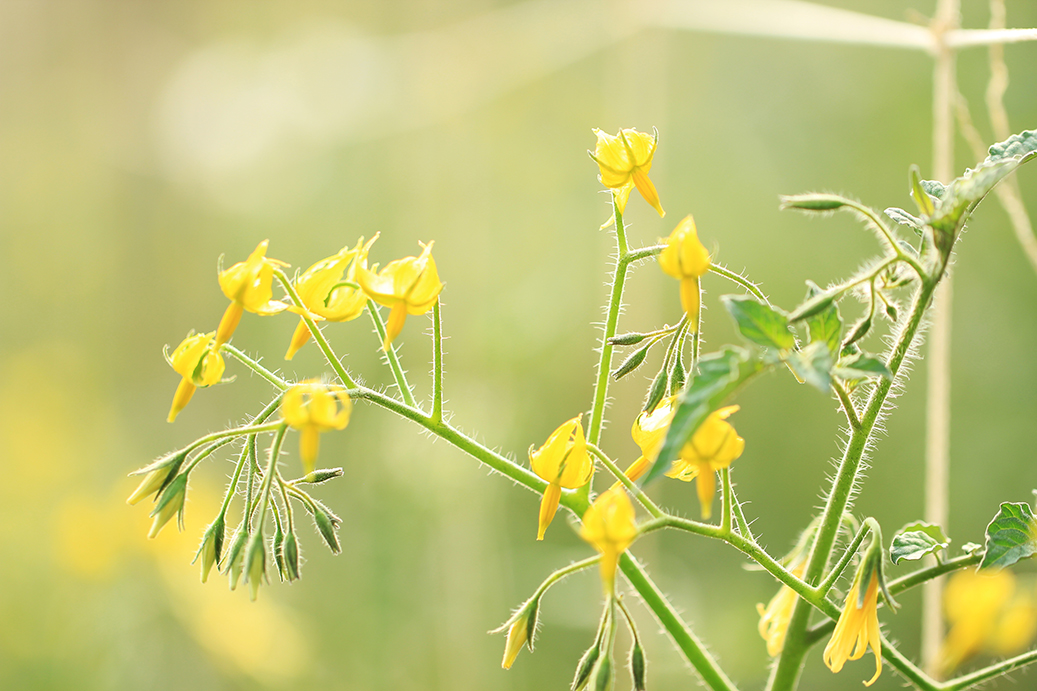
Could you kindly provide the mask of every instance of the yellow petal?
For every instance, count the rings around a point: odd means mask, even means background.
[[[538,530],[537,541],[542,540],[550,523],[552,522],[557,510],[561,493],[561,486],[556,482],[552,482],[546,489],[543,496],[539,513]]]
[[[311,335],[309,328],[301,318],[294,332],[289,346],[285,356],[285,360],[292,360],[296,352],[310,339]]]
[[[656,210],[660,217],[665,217],[665,212],[662,207],[656,188],[648,176],[646,171],[641,168],[636,168],[633,172],[631,176],[632,181],[645,200]]]

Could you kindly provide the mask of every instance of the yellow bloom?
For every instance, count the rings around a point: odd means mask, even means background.
[[[666,248],[662,250],[658,258],[659,264],[664,273],[680,280],[680,294],[681,304],[690,321],[690,329],[694,332],[698,327],[698,315],[700,307],[699,278],[710,270],[710,258],[708,252],[698,239],[695,223],[692,215],[687,215],[676,227],[666,241]]]
[[[1017,592],[1015,577],[1009,570],[979,572],[961,571],[950,578],[944,591],[944,608],[949,625],[948,633],[942,645],[939,660],[941,669],[949,673],[970,657],[985,649],[998,655],[1009,655],[1019,652],[1028,645],[1037,629],[1037,610],[1028,592]]]
[[[325,320],[343,322],[357,318],[362,312],[367,302],[367,297],[355,282],[356,260],[377,239],[377,235],[365,246],[362,237],[355,248],[345,247],[336,254],[313,265],[297,278],[293,285],[305,308],[290,305],[289,310],[301,315],[305,313],[316,321]],[[296,352],[310,339],[311,333],[304,320],[300,319],[285,357],[286,361],[291,360]]]
[[[612,594],[619,557],[637,537],[638,531],[636,526],[634,509],[623,488],[613,488],[601,494],[588,509],[583,517],[580,536],[594,547],[601,554],[600,569],[606,594]]]
[[[292,428],[300,431],[300,456],[307,475],[313,472],[319,449],[319,434],[324,431],[344,429],[348,424],[351,412],[351,402],[344,389],[338,386],[321,384],[318,380],[308,380],[292,385],[285,394],[281,404],[281,409],[285,422]]]
[[[168,422],[173,422],[179,413],[189,402],[196,388],[210,386],[220,381],[225,368],[225,363],[214,341],[214,333],[198,334],[187,337],[166,359],[177,373],[181,375],[182,379],[176,391],[168,417]]]
[[[542,539],[556,512],[561,494],[561,488],[574,489],[585,485],[591,478],[593,471],[593,464],[588,454],[585,437],[581,422],[581,416],[577,416],[558,427],[548,438],[544,445],[535,451],[530,446],[529,455],[532,470],[541,478],[549,483],[542,500],[539,516],[539,523],[537,541]]]
[[[272,300],[272,290],[273,270],[275,266],[288,266],[286,263],[265,257],[269,241],[264,239],[257,247],[246,261],[237,263],[219,273],[219,284],[224,294],[231,302],[224,314],[216,333],[216,344],[221,345],[231,338],[245,310],[265,316],[275,314],[287,308],[285,303]]]
[[[740,457],[744,449],[744,439],[739,436],[731,424],[725,421],[729,416],[739,410],[739,405],[725,407],[711,413],[680,451],[680,459],[674,462],[673,469],[665,475],[684,481],[697,480],[697,491],[701,503],[703,520],[711,517],[712,501],[715,490],[715,472],[730,465],[732,461]]]
[[[641,450],[642,454],[625,472],[626,476],[632,481],[636,481],[648,470],[665,438],[673,413],[672,406],[676,396],[670,396],[662,400],[651,413],[641,412],[632,426],[631,435],[634,441]]]
[[[760,616],[758,628],[760,634],[767,644],[767,652],[771,657],[775,657],[782,651],[787,629],[797,597],[796,593],[787,586],[783,585],[765,608],[762,604],[757,604],[757,610]],[[792,565],[791,573],[802,579],[806,564],[802,560],[797,564]]]
[[[648,176],[658,141],[658,132],[653,136],[630,129],[622,129],[615,137],[597,129],[593,129],[597,139],[595,151],[590,155],[599,166],[600,171],[599,180],[606,187],[614,190],[616,205],[620,213],[624,212],[631,189],[636,186],[642,196],[661,216],[665,215],[657,191]]]
[[[846,600],[843,611],[837,622],[831,639],[825,649],[823,657],[825,663],[833,673],[838,673],[846,661],[860,659],[870,644],[876,660],[876,671],[873,677],[864,683],[868,687],[881,675],[881,641],[877,610],[877,603],[879,587],[878,569],[873,569],[863,600],[859,600],[860,571],[855,579]]]
[[[388,350],[391,343],[401,332],[407,315],[421,315],[432,309],[443,287],[437,273],[435,262],[431,255],[433,242],[426,244],[420,243],[423,249],[420,257],[408,257],[391,262],[378,272],[376,265],[372,271],[367,268],[367,254],[370,244],[364,248],[358,260],[356,279],[368,297],[380,304],[391,308],[383,350]]]

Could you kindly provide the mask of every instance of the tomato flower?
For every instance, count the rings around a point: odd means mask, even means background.
[[[831,639],[825,649],[823,657],[825,663],[833,673],[838,673],[847,660],[856,660],[862,657],[870,644],[876,660],[876,670],[874,676],[863,684],[868,687],[881,675],[881,638],[877,613],[877,605],[879,589],[879,569],[873,568],[863,598],[859,597],[862,570],[859,570],[846,599],[843,611],[838,620]]]
[[[530,447],[529,454],[532,471],[550,484],[544,492],[539,515],[538,540],[542,539],[556,512],[561,494],[561,488],[574,489],[585,485],[591,478],[593,471],[593,463],[589,456],[580,416],[561,424],[548,438],[544,445],[535,451]]]
[[[658,132],[654,136],[631,129],[622,129],[615,137],[597,129],[593,129],[594,134],[598,137],[594,153],[588,152],[600,168],[599,180],[606,187],[614,190],[616,207],[623,214],[631,189],[636,187],[643,197],[661,216],[665,215],[656,188],[648,176],[658,141]]]
[[[583,516],[580,536],[594,547],[601,555],[600,567],[601,575],[606,594],[613,595],[615,576],[619,557],[637,537],[638,531],[636,526],[634,509],[625,491],[621,488],[613,488],[599,495]]]
[[[182,379],[176,391],[168,417],[168,422],[173,422],[179,413],[189,402],[197,387],[207,387],[219,382],[225,369],[225,363],[214,340],[214,333],[198,334],[187,337],[166,359],[174,370],[181,375]]]
[[[264,239],[245,261],[237,263],[219,273],[219,284],[224,294],[231,301],[222,318],[216,333],[216,345],[218,346],[230,340],[245,310],[264,316],[278,313],[287,308],[287,304],[272,299],[273,270],[275,266],[288,266],[285,262],[265,257],[269,241]]]
[[[744,439],[739,436],[732,425],[725,420],[740,409],[738,405],[723,407],[709,414],[689,441],[681,449],[678,460],[674,462],[673,468],[665,475],[684,481],[697,480],[697,490],[701,505],[703,520],[711,517],[712,501],[715,490],[715,472],[730,465],[732,461],[740,457],[744,449]]]
[[[691,332],[697,331],[700,302],[699,278],[710,270],[710,258],[708,252],[698,239],[695,223],[692,215],[687,215],[677,226],[665,242],[667,246],[663,249],[658,258],[659,264],[664,273],[680,280],[680,298],[682,307],[689,318]]]
[[[349,422],[352,404],[344,389],[338,386],[323,384],[317,380],[308,380],[295,384],[287,390],[281,404],[281,409],[285,422],[292,428],[300,431],[300,457],[307,476],[313,472],[319,449],[319,434],[324,431],[344,429]]]
[[[383,349],[387,351],[392,343],[402,330],[407,315],[418,315],[426,313],[433,308],[443,287],[437,273],[435,262],[431,255],[433,242],[426,244],[420,243],[423,249],[420,256],[394,260],[378,271],[377,265],[370,271],[367,266],[367,254],[370,244],[364,248],[358,260],[356,279],[368,297],[378,303],[391,308]]]

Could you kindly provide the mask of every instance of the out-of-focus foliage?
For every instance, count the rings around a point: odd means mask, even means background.
[[[214,576],[201,586],[192,558],[231,464],[219,456],[194,480],[183,535],[169,528],[149,542],[147,511],[123,503],[136,484],[126,473],[190,437],[253,412],[267,385],[237,369],[237,382],[207,389],[171,426],[164,421],[178,378],[162,360],[161,347],[218,320],[226,305],[215,276],[217,256],[243,257],[264,237],[298,269],[376,231],[385,256],[404,256],[433,237],[443,293],[448,409],[455,423],[517,457],[589,401],[609,236],[597,228],[610,211],[586,150],[595,144],[591,129],[658,128],[662,138],[650,172],[671,216],[661,220],[648,205],[631,204],[626,218],[635,247],[668,236],[675,220],[694,212],[701,239],[719,262],[749,272],[778,304],[798,304],[804,267],[821,246],[829,279],[849,274],[873,242],[849,218],[818,222],[777,211],[779,193],[847,189],[878,208],[907,205],[906,168],[930,161],[930,59],[911,52],[638,29],[625,14],[586,3],[392,2],[250,4],[231,2],[14,2],[0,5],[0,278],[4,291],[0,345],[0,519],[0,679],[5,687],[41,689],[515,689],[559,687],[594,636],[600,591],[592,573],[561,585],[540,603],[537,651],[500,670],[500,639],[485,635],[559,563],[587,555],[587,547],[559,521],[544,544],[532,540],[537,497],[499,481],[444,444],[433,444],[405,423],[358,404],[348,430],[322,439],[322,459],[345,468],[347,480],[323,490],[343,520],[342,555],[331,557],[310,534],[300,583],[269,588],[255,604]],[[979,542],[1000,501],[1028,501],[1037,480],[1029,437],[1037,411],[1035,359],[1037,284],[1001,211],[991,202],[971,222],[955,265],[951,537]],[[770,377],[740,398],[738,432],[750,442],[733,473],[763,542],[780,553],[809,517],[840,420],[829,401],[786,377]],[[738,670],[763,670],[767,655],[755,607],[775,593],[773,580],[741,570],[742,558],[720,543],[671,550],[679,536],[655,534],[637,545],[655,578],[741,684],[759,686]],[[902,525],[921,514],[923,386],[900,399],[858,508],[886,525]],[[678,308],[671,278],[644,268],[631,279],[623,331],[650,330]],[[1016,130],[1037,126],[1033,46],[1006,48],[1012,83],[1006,102]],[[639,411],[647,375],[630,375],[614,385],[615,407],[603,443],[638,457],[627,431]],[[332,324],[354,370],[372,384],[389,384],[367,322]],[[655,689],[684,683],[686,669],[643,611],[636,611]],[[284,319],[243,321],[234,342],[251,352],[283,353],[295,323]],[[734,327],[717,299],[732,287],[707,274],[703,334],[712,345],[735,340]],[[958,77],[980,127],[986,54],[972,49],[958,58]],[[421,367],[432,355],[414,316],[399,341],[420,396],[428,394]],[[816,652],[809,660],[803,688],[858,689],[856,676],[832,677]],[[908,595],[890,627],[911,653],[918,599]],[[828,3],[902,20],[907,6],[890,0]],[[303,348],[283,369],[295,378],[324,371],[315,348]],[[669,482],[664,502],[695,514],[694,489]],[[1010,1],[1009,25],[1037,26],[1037,6]],[[964,25],[985,26],[987,3],[963,0]],[[1026,205],[1037,210],[1037,169],[1019,171]],[[669,586],[691,581],[710,584],[700,592]]]

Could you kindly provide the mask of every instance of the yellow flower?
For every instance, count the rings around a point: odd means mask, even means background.
[[[292,428],[300,431],[300,456],[307,475],[313,472],[319,449],[319,434],[324,431],[344,429],[349,422],[352,404],[344,389],[338,386],[321,384],[318,380],[307,380],[291,386],[284,395],[281,405],[282,414],[286,423]]]
[[[367,297],[355,282],[356,260],[377,239],[377,235],[365,246],[362,237],[355,248],[345,247],[336,254],[318,262],[301,274],[295,281],[293,285],[305,308],[290,305],[289,310],[301,315],[305,314],[316,321],[325,320],[343,322],[357,318],[362,312],[367,302]],[[311,333],[304,320],[300,319],[285,357],[286,361],[291,360],[296,352],[310,339]],[[343,273],[347,276],[343,282]]]
[[[665,475],[684,481],[697,480],[697,491],[701,503],[703,520],[711,517],[712,501],[715,490],[715,472],[730,465],[732,461],[740,457],[744,449],[744,439],[739,436],[731,424],[725,421],[729,416],[739,410],[739,406],[731,405],[714,411],[706,418],[692,437],[681,449],[679,460],[675,461],[672,470]]]
[[[825,663],[833,673],[838,673],[846,661],[860,659],[870,644],[876,660],[876,671],[873,677],[864,683],[868,687],[881,675],[881,641],[877,610],[877,603],[879,587],[879,574],[877,568],[872,570],[867,589],[862,600],[859,597],[861,574],[859,570],[847,597],[842,614],[837,622],[831,639],[825,649],[823,657]]]
[[[239,322],[244,310],[265,316],[275,314],[287,308],[285,303],[272,300],[272,290],[273,270],[275,266],[288,266],[286,263],[265,257],[269,241],[264,239],[257,247],[246,261],[237,263],[219,273],[219,284],[224,294],[231,302],[224,314],[216,333],[216,344],[221,345],[231,338]]]
[[[613,594],[615,575],[620,556],[636,538],[638,533],[633,506],[623,488],[613,488],[599,495],[583,516],[580,536],[594,547],[601,554],[600,567],[602,579],[606,594]]]
[[[700,300],[699,278],[710,270],[710,258],[708,252],[698,239],[695,223],[692,215],[687,215],[676,227],[666,241],[666,248],[662,250],[658,258],[659,264],[664,273],[680,280],[680,294],[681,304],[690,321],[690,331],[697,331]]]
[[[529,454],[532,471],[550,484],[544,493],[539,514],[538,541],[542,539],[556,512],[561,494],[561,488],[574,489],[585,485],[591,478],[593,471],[593,464],[588,454],[585,437],[581,422],[581,416],[577,416],[558,427],[548,438],[544,445],[535,451],[530,447]]]
[[[179,413],[189,402],[196,388],[210,386],[220,381],[225,368],[225,363],[214,341],[214,333],[198,334],[187,337],[174,351],[171,356],[167,356],[167,360],[174,370],[181,375],[182,379],[176,391],[168,417],[168,422],[173,422]]]
[[[443,287],[437,273],[435,262],[431,255],[433,242],[426,244],[420,243],[423,249],[420,257],[408,257],[390,262],[379,272],[376,265],[372,271],[367,268],[367,254],[370,244],[362,251],[358,261],[356,279],[368,297],[380,304],[391,308],[383,350],[388,350],[391,343],[401,332],[407,315],[421,315],[432,309]]]
[[[653,136],[630,129],[622,129],[615,137],[597,129],[593,129],[597,139],[595,151],[590,155],[599,166],[600,171],[599,180],[606,187],[614,190],[616,206],[623,214],[631,189],[635,186],[644,198],[661,216],[665,215],[657,191],[648,176],[658,140],[658,132]]]
[[[783,585],[765,608],[762,604],[757,604],[757,610],[760,616],[758,628],[760,634],[767,644],[767,652],[771,657],[775,657],[782,651],[787,629],[797,597],[796,593],[787,586]],[[797,563],[792,563],[791,573],[797,577],[802,578],[806,564],[802,559]]]
[[[944,591],[944,608],[950,628],[942,645],[939,660],[941,669],[949,673],[966,660],[984,649],[999,655],[1011,655],[1024,649],[1033,638],[1037,624],[1037,611],[1028,592],[1016,592],[1016,579],[1009,570],[979,572],[961,571],[950,578]]]
[[[631,429],[631,436],[643,454],[624,472],[631,481],[637,481],[648,469],[654,460],[659,449],[665,438],[673,413],[672,406],[676,396],[670,396],[662,400],[651,413],[643,411],[639,414]]]

